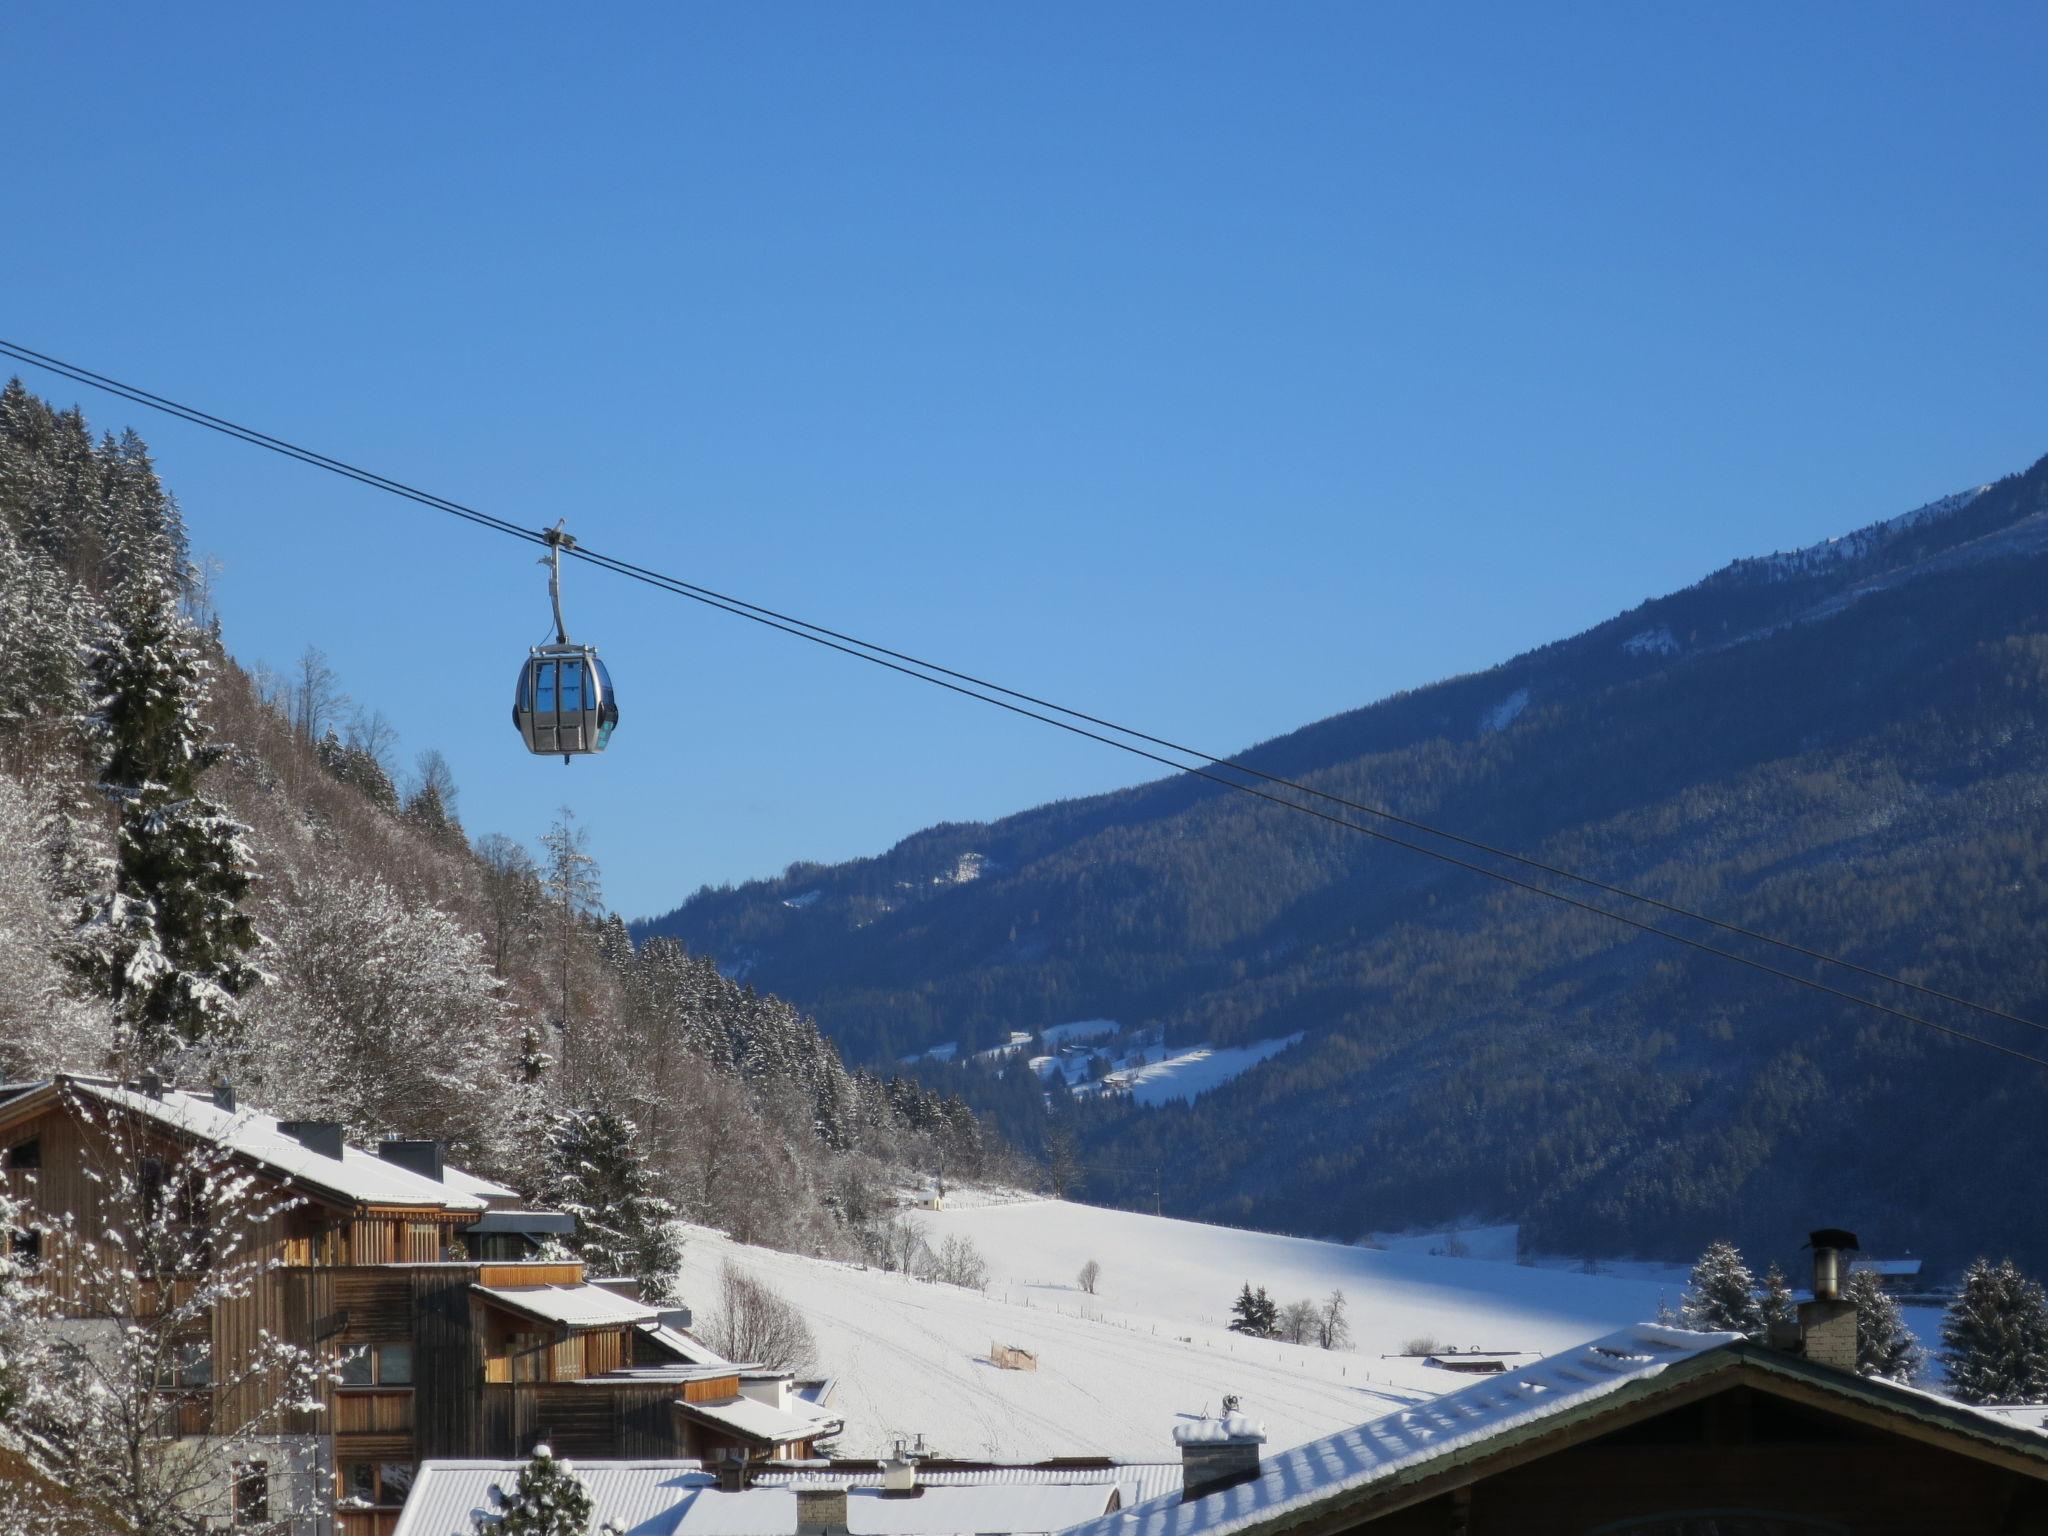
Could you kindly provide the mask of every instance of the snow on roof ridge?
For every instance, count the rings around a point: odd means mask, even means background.
[[[1175,1443],[1184,1446],[1195,1445],[1264,1443],[1266,1437],[1265,1426],[1240,1413],[1215,1417],[1206,1416],[1174,1426],[1173,1435]]]
[[[211,1144],[248,1156],[292,1181],[301,1181],[364,1203],[483,1211],[487,1204],[480,1195],[418,1173],[345,1142],[340,1160],[317,1153],[283,1131],[280,1118],[251,1108],[223,1109],[208,1095],[168,1086],[157,1096],[110,1078],[64,1073],[51,1081],[55,1086],[82,1091],[97,1099],[150,1116]],[[476,1185],[486,1183],[464,1174],[463,1181]]]
[[[1406,1407],[1267,1459],[1256,1478],[1188,1502],[1175,1493],[1068,1529],[1062,1536],[1223,1536],[1346,1489],[1361,1487],[1516,1427],[1561,1412],[1569,1405],[1608,1395],[1633,1381],[1653,1377],[1675,1363],[1740,1340],[1741,1334],[1698,1332],[1642,1322],[1589,1341],[1502,1376],[1484,1378],[1427,1403]]]

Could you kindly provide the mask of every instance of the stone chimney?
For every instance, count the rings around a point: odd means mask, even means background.
[[[233,1114],[237,1109],[236,1095],[232,1083],[224,1079],[214,1085],[211,1096],[214,1107],[226,1113]]]
[[[437,1182],[443,1180],[443,1146],[438,1140],[409,1140],[392,1138],[379,1142],[377,1149],[378,1156],[383,1160]]]
[[[848,1488],[844,1481],[797,1483],[794,1488],[797,1503],[796,1536],[848,1536]]]
[[[1842,1229],[1819,1229],[1810,1233],[1808,1244],[1813,1256],[1813,1300],[1801,1304],[1798,1310],[1801,1351],[1807,1360],[1854,1373],[1857,1362],[1857,1306],[1842,1295],[1848,1267],[1845,1255],[1859,1248],[1855,1234]]]
[[[717,1463],[716,1470],[719,1491],[725,1493],[744,1493],[748,1486],[748,1462],[744,1453],[730,1453]]]
[[[1257,1478],[1260,1471],[1260,1450],[1265,1438],[1263,1427],[1234,1412],[1219,1418],[1204,1418],[1177,1425],[1173,1434],[1183,1456],[1183,1503]]]
[[[342,1160],[344,1147],[342,1129],[338,1122],[324,1121],[288,1121],[279,1123],[279,1132],[318,1154],[337,1161]]]

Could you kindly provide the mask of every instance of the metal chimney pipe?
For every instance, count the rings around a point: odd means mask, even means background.
[[[1844,1255],[1859,1250],[1856,1234],[1843,1229],[1819,1229],[1810,1233],[1808,1243],[1813,1255],[1813,1296],[1816,1301],[1835,1301],[1841,1299],[1846,1279],[1847,1264]]]

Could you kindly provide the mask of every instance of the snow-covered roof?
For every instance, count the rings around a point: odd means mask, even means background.
[[[659,1316],[658,1310],[596,1285],[550,1285],[519,1287],[484,1286],[480,1284],[472,1287],[473,1291],[491,1301],[540,1320],[571,1328],[622,1327],[652,1321]]]
[[[684,1402],[678,1405],[684,1415],[698,1417],[753,1442],[777,1445],[823,1437],[841,1427],[842,1421],[835,1416],[817,1412],[791,1413],[742,1395],[720,1403]]]
[[[1900,1277],[1916,1276],[1921,1272],[1923,1261],[1918,1258],[1899,1258],[1859,1257],[1851,1260],[1849,1268],[1853,1272],[1868,1272],[1879,1276]]]
[[[1153,1488],[1169,1475],[1178,1480],[1178,1466],[1067,1468],[1024,1467],[920,1475],[921,1494],[912,1498],[881,1496],[878,1471],[843,1476],[849,1482],[848,1525],[851,1536],[980,1536],[984,1533],[1043,1536],[1105,1513],[1113,1496],[1128,1502],[1133,1487]],[[796,1466],[784,1474],[758,1468],[755,1484],[739,1494],[719,1491],[716,1477],[694,1461],[602,1462],[567,1462],[592,1498],[592,1529],[612,1521],[628,1536],[788,1536],[796,1530],[796,1483],[842,1480],[842,1475]],[[426,1461],[420,1468],[393,1536],[473,1536],[475,1516],[494,1511],[493,1491],[512,1488],[524,1463],[513,1461]]]
[[[660,1322],[640,1323],[640,1331],[658,1345],[673,1354],[681,1361],[690,1365],[722,1366],[735,1364],[711,1349],[693,1335]]]
[[[104,1080],[67,1077],[61,1083],[99,1102],[133,1112],[193,1138],[244,1156],[293,1182],[362,1205],[438,1208],[454,1211],[483,1211],[488,1199],[482,1191],[512,1192],[448,1167],[439,1181],[345,1144],[339,1160],[317,1152],[283,1132],[277,1117],[245,1109],[224,1110],[209,1097],[167,1088],[161,1098]]]
[[[1185,1503],[1177,1493],[1075,1528],[1067,1536],[1224,1536],[1388,1477],[1424,1462],[1539,1421],[1651,1377],[1698,1354],[1740,1340],[1738,1333],[1700,1333],[1642,1323],[1505,1374],[1486,1377],[1427,1403],[1408,1407],[1264,1460],[1258,1477]]]
[[[1000,1465],[957,1467],[918,1466],[916,1476],[920,1486],[1008,1486],[1065,1483],[1115,1486],[1122,1508],[1179,1491],[1183,1481],[1183,1465],[1176,1461],[1152,1463],[1105,1462],[1094,1465]],[[878,1471],[810,1462],[756,1464],[749,1476],[756,1487],[805,1481],[845,1480],[851,1483],[873,1484],[881,1475]]]

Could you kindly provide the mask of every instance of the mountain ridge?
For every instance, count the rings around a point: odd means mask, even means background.
[[[2013,1088],[1902,1025],[1179,775],[986,823],[927,827],[878,856],[699,895],[641,930],[670,933],[794,997],[858,1060],[959,1040],[965,1054],[1019,1031],[1098,1014],[1221,1045],[1304,1031],[1304,1043],[1182,1110],[1092,1104],[1070,1112],[1096,1156],[1201,1159],[1181,1213],[1339,1234],[1488,1213],[1554,1248],[1671,1255],[1727,1228],[1820,1217],[1806,1202],[1835,1172],[1797,1163],[1819,1120],[1850,1154],[1897,1160],[1857,1117],[1886,1116],[1921,1131],[1953,1181],[1969,1148],[1994,1167],[2037,1140],[1952,1132]],[[1753,557],[1492,668],[1402,692],[1254,745],[1238,761],[2018,1012],[2048,1011],[2048,606],[2048,459],[2027,470],[1783,557]],[[1858,1198],[1896,1241],[1959,1254],[1977,1216],[2048,1246],[1996,1193],[1960,1201]],[[1431,1099],[1464,1089],[1494,1117],[1451,1146],[1461,1110]],[[1279,1115],[1299,1131],[1301,1148],[1269,1154],[1249,1134]],[[970,852],[987,860],[973,881],[932,883]],[[982,1083],[1031,1139],[1015,1088]],[[1847,1070],[1856,1080],[1821,1111],[1810,1096]],[[1106,1176],[1090,1192],[1109,1200],[1140,1197]],[[1942,1015],[2014,1043],[1994,1020]],[[1896,1190],[1924,1182],[1901,1166]]]

